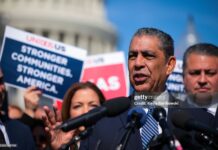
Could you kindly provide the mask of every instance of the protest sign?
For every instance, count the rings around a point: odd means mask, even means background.
[[[8,85],[19,88],[25,88],[33,85],[37,87],[42,91],[45,96],[57,99],[62,99],[69,86],[73,83],[79,81],[81,77],[84,61],[86,59],[87,51],[82,49],[65,44],[23,31],[7,26],[5,31],[1,53],[1,65],[4,75],[4,80]]]
[[[101,54],[95,55],[87,57],[87,58],[84,65],[84,70],[83,75],[81,79],[83,81],[90,81],[96,84],[101,90],[104,94],[107,100],[108,99],[120,96],[128,96],[129,94],[129,85],[128,76],[125,69],[126,69],[124,54],[123,52],[113,52],[115,53]]]
[[[167,86],[168,90],[174,93],[182,93],[180,94],[184,93],[183,77],[182,76],[182,62],[183,64],[182,60],[177,60],[175,68],[173,72],[169,77],[167,81]]]

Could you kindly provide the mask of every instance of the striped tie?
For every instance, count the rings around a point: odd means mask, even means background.
[[[158,135],[158,126],[157,121],[153,118],[152,113],[152,109],[149,109],[148,113],[147,114],[147,122],[143,125],[141,133],[141,136],[143,148],[144,150],[148,148],[148,145],[150,141],[151,141],[154,136]]]

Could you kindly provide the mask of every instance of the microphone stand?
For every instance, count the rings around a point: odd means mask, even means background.
[[[155,108],[152,114],[156,121],[158,121],[160,126],[161,127],[163,131],[162,132],[162,138],[164,142],[166,142],[170,150],[176,150],[175,140],[172,133],[169,129],[168,125],[166,121],[166,113],[165,109],[161,107],[156,107],[158,108]]]
[[[124,150],[126,146],[128,141],[131,134],[135,128],[137,124],[137,117],[136,119],[137,115],[138,114],[133,114],[134,116],[132,120],[130,120],[132,121],[128,123],[126,127],[127,130],[123,136],[120,143],[117,147],[116,150]]]
[[[170,150],[176,150],[175,141],[173,137],[167,135],[167,133],[163,133],[164,140],[165,138],[166,140],[166,141]]]
[[[162,135],[162,139],[165,140],[163,141],[167,143],[170,150],[176,150],[175,141],[175,140],[171,132],[171,131],[166,128],[164,129],[165,128],[161,128],[163,129],[162,133],[163,131]],[[160,119],[159,124],[162,126],[160,127],[166,126],[165,122],[161,120]]]

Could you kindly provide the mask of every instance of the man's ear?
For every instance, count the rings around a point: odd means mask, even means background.
[[[166,71],[167,75],[170,75],[173,71],[175,67],[176,63],[176,59],[175,56],[170,56],[167,63],[167,73]]]

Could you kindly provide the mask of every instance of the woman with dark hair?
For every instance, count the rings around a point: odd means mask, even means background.
[[[62,105],[62,112],[61,110],[62,116],[62,120],[65,121],[70,118],[73,118],[85,113],[89,111],[89,110],[101,105],[105,101],[105,97],[104,96],[98,87],[94,84],[90,82],[80,82],[73,84],[67,91],[65,94]]]
[[[44,107],[44,109],[47,115],[46,117],[43,117],[43,119],[46,124],[46,131],[49,133],[50,137],[50,142],[52,149],[59,149],[64,145],[68,144],[73,138],[81,133],[84,129],[84,127],[81,127],[74,130],[68,132],[64,132],[60,130],[53,130],[55,126],[59,124],[63,121],[65,121],[71,118],[74,118],[86,113],[92,109],[101,105],[105,102],[105,98],[103,94],[98,87],[94,84],[90,82],[79,82],[71,85],[71,86],[67,91],[64,96],[61,113],[54,107],[55,109],[54,113],[51,112],[48,107]],[[80,142],[78,142],[71,145],[69,149],[78,149],[79,143]],[[52,118],[51,115],[55,115],[57,119],[53,120],[49,120],[49,118]]]

